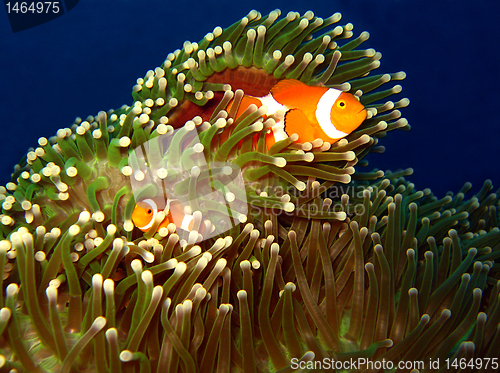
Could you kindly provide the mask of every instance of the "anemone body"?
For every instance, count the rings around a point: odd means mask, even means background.
[[[2,192],[0,259],[4,272],[0,301],[1,367],[22,372],[287,372],[299,365],[311,370],[323,358],[342,362],[363,357],[372,363],[353,371],[380,371],[376,363],[421,362],[420,371],[430,370],[429,359],[495,357],[500,346],[500,288],[497,259],[500,254],[498,195],[488,181],[477,195],[465,200],[468,184],[459,193],[438,200],[428,190],[418,191],[402,177],[412,172],[354,172],[354,166],[367,166],[362,159],[368,152],[379,152],[378,139],[394,128],[410,128],[397,109],[406,106],[409,100],[385,101],[386,97],[400,92],[400,86],[383,89],[385,83],[404,78],[404,73],[373,75],[381,56],[372,49],[357,49],[368,37],[367,32],[352,40],[352,25],[337,26],[339,13],[324,20],[309,12],[301,16],[293,11],[281,19],[279,10],[264,16],[254,11],[226,29],[216,28],[198,43],[185,42],[183,48],[168,55],[164,63],[139,79],[133,89],[134,104],[79,120],[50,139],[40,138],[38,147],[29,151]],[[200,173],[181,181],[175,179],[175,164],[192,167],[193,153],[201,153],[208,162],[225,162],[241,168],[245,186],[231,190],[233,198],[248,201],[248,215],[224,234],[199,242],[189,236],[182,241],[174,229],[157,230],[159,222],[144,233],[135,228],[130,218],[137,198],[131,185],[149,175],[138,173],[129,156],[132,151],[163,136],[174,136],[169,156],[160,152],[151,178],[167,181],[184,194],[200,192]],[[323,85],[352,91],[369,110],[368,120],[346,138],[332,144],[317,142],[296,144],[293,136],[266,149],[265,136],[275,119],[252,107],[236,118],[234,114],[244,93],[260,97],[280,79],[294,78],[311,85]],[[206,200],[204,214],[227,214]],[[189,140],[196,132],[200,146]],[[140,192],[154,194],[146,186]]]

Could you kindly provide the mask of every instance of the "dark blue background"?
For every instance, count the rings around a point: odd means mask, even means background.
[[[472,181],[476,191],[487,177],[492,179],[496,187],[500,187],[499,136],[500,121],[498,117],[500,76],[498,65],[500,60],[499,22],[497,1],[406,0],[268,1],[247,2],[264,14],[278,7],[284,12],[313,10],[317,16],[325,18],[338,11],[344,15],[341,24],[353,22],[356,36],[367,29],[372,36],[365,45],[383,53],[381,72],[407,71],[407,78],[403,83],[403,96],[411,99],[411,105],[402,111],[412,126],[411,132],[394,132],[380,142],[388,149],[384,155],[371,155],[371,166],[385,169],[414,168],[415,172],[411,178],[419,189],[429,187],[440,197],[448,190],[457,191],[465,181]],[[8,23],[7,15],[0,10],[0,113],[1,132],[0,159],[0,184],[6,184],[14,166],[30,146],[36,146],[39,136],[51,137],[60,128],[69,126],[77,115],[82,117],[132,102],[130,93],[137,77],[143,77],[146,71],[160,65],[168,53],[180,47],[185,40],[198,41],[216,26],[226,27],[249,12],[250,5],[234,5],[234,0],[204,1],[164,1],[156,0],[124,1],[81,0],[75,8],[60,18],[32,29],[13,34]]]

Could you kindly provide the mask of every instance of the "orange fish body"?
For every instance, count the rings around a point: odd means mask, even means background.
[[[311,142],[318,138],[326,142],[333,143],[346,136],[358,127],[366,119],[367,111],[354,95],[332,88],[316,86],[309,86],[299,81],[291,79],[280,80],[273,88],[268,95],[263,97],[244,96],[237,111],[236,116],[241,115],[252,103],[260,107],[265,105],[268,109],[267,116],[273,115],[280,109],[284,114],[284,121],[278,121],[272,129],[272,133],[266,138],[268,147],[276,142],[286,138],[295,133],[299,136],[298,143]]]
[[[137,226],[141,231],[145,232],[149,230],[155,221],[156,216],[159,211],[163,211],[166,216],[160,224],[158,230],[161,228],[166,228],[170,223],[174,223],[176,227],[188,231],[192,230],[193,224],[193,215],[184,213],[184,209],[182,204],[175,201],[168,201],[166,207],[160,208],[158,207],[162,205],[160,201],[153,199],[145,199],[137,202],[132,214],[132,220],[135,226]]]

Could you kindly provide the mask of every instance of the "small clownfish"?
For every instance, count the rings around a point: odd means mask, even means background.
[[[135,226],[137,226],[141,231],[146,232],[151,228],[159,211],[163,211],[165,214],[165,218],[159,225],[158,230],[161,228],[166,228],[170,223],[174,223],[176,227],[188,231],[192,230],[194,218],[191,214],[186,214],[182,204],[175,201],[167,200],[166,206],[163,208],[158,208],[158,203],[152,199],[144,199],[136,203],[135,207],[132,213],[132,220]]]
[[[244,96],[235,116],[241,115],[252,103],[258,107],[266,106],[268,110],[266,115],[270,116],[280,110],[284,113],[284,119],[279,121],[271,128],[272,132],[267,136],[266,141],[268,148],[276,142],[284,139],[295,133],[299,136],[298,143],[311,142],[319,138],[326,142],[333,143],[346,136],[358,127],[367,118],[367,111],[354,95],[337,89],[318,86],[310,86],[295,79],[284,79],[274,85],[269,94],[263,97]]]

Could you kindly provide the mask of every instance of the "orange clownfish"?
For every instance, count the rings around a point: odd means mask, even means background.
[[[280,110],[284,113],[284,119],[272,127],[272,131],[266,139],[267,145],[270,146],[276,142],[286,138],[295,133],[299,136],[298,143],[311,142],[318,138],[326,142],[333,143],[346,136],[354,130],[366,119],[367,111],[354,95],[337,89],[318,86],[310,86],[295,79],[284,79],[274,85],[269,94],[263,97],[244,96],[238,109],[236,116],[241,115],[252,103],[258,107],[266,106],[268,110],[266,115],[270,116]]]
[[[185,213],[182,204],[175,201],[167,200],[166,206],[163,208],[159,208],[157,201],[150,199],[144,199],[136,203],[135,207],[132,213],[132,220],[135,226],[139,228],[141,231],[145,232],[149,230],[153,224],[159,211],[163,211],[165,214],[165,218],[159,225],[158,230],[161,228],[166,228],[170,223],[174,223],[176,227],[188,231],[192,230],[194,217],[192,215]]]

